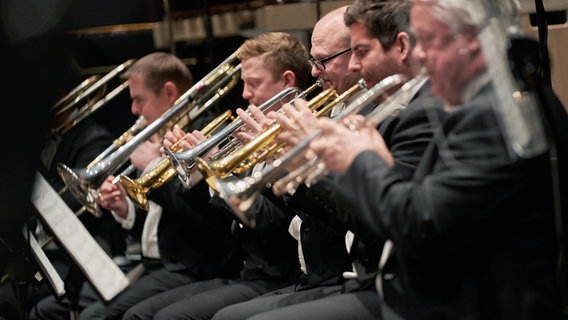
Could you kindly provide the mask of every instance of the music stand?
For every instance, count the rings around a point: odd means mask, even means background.
[[[128,279],[120,269],[98,244],[73,212],[40,173],[36,171],[36,177],[31,199],[44,223],[50,229],[60,245],[69,255],[104,301],[108,302],[125,289],[130,283]]]

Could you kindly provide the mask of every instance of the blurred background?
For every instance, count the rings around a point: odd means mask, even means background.
[[[175,54],[188,64],[196,82],[237,49],[245,39],[267,31],[283,31],[293,33],[309,48],[312,27],[319,17],[333,9],[351,2],[334,0],[309,1],[257,0],[247,1],[225,0],[117,0],[71,0],[46,3],[32,0],[11,1],[15,7],[13,16],[21,23],[40,23],[36,20],[50,20],[38,28],[49,27],[62,35],[61,45],[66,47],[77,60],[85,77],[96,74],[103,75],[128,59],[139,58],[152,51],[167,51]],[[550,53],[552,84],[564,104],[568,105],[568,63],[568,56],[562,48],[562,43],[568,42],[568,25],[566,20],[568,5],[567,0],[544,0],[548,27],[546,39]],[[127,89],[122,94],[99,110],[94,116],[118,135],[131,125],[135,119],[130,113]],[[524,30],[534,37],[538,37],[535,0],[521,0]],[[241,86],[240,82],[216,107],[218,112],[230,108],[245,107],[246,103],[240,98]]]

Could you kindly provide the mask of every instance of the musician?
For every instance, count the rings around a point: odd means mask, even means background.
[[[120,318],[129,306],[155,294],[181,285],[227,273],[233,273],[233,254],[229,241],[229,219],[215,212],[214,208],[197,200],[191,203],[186,203],[179,200],[176,194],[177,187],[168,184],[151,195],[149,211],[137,208],[127,196],[121,185],[113,183],[114,176],[109,176],[99,189],[100,194],[97,203],[112,214],[117,223],[134,236],[140,239],[142,259],[145,271],[141,277],[111,301],[106,304],[94,294],[91,286],[85,287],[81,295],[80,307],[84,307],[79,319]],[[169,53],[155,52],[138,59],[122,76],[129,81],[129,88],[132,101],[131,111],[134,115],[143,116],[150,123],[160,120],[161,115],[172,107],[178,98],[192,86],[192,76],[186,65],[177,57]],[[142,143],[130,156],[130,161],[140,171],[151,167],[150,163],[160,156],[161,134],[157,133],[148,140]],[[56,308],[52,305],[47,306],[39,305],[38,318],[57,318]],[[212,118],[208,115],[190,123],[191,128],[200,128]],[[195,192],[208,192],[206,187]]]
[[[211,201],[224,210],[227,217],[234,219],[232,228],[235,244],[243,254],[242,269],[239,277],[227,277],[186,285],[155,296],[136,305],[126,313],[124,319],[174,319],[179,318],[212,317],[215,312],[226,305],[247,300],[292,283],[297,279],[299,269],[295,255],[295,243],[286,232],[291,216],[284,213],[267,216],[253,229],[238,223],[238,219],[227,209],[222,200],[214,196]],[[251,104],[260,105],[284,89],[294,86],[305,88],[309,72],[308,54],[306,49],[297,38],[289,34],[280,32],[269,32],[245,41],[239,48],[238,55],[242,68],[241,77],[244,83],[243,98],[247,98]],[[168,147],[183,136],[183,132],[175,130],[165,135],[173,139],[164,141],[164,145]],[[203,141],[203,136],[194,130],[188,139],[194,144]],[[192,201],[192,189],[187,191],[187,201]],[[184,143],[179,145],[192,146]]]
[[[344,211],[349,211],[350,207],[337,207],[333,197],[338,187],[334,181],[335,175],[327,175],[309,187],[305,185],[300,186],[292,196],[286,196],[288,209],[296,213],[299,224],[289,227],[298,240],[306,267],[305,280],[294,286],[249,301],[224,308],[215,315],[214,319],[245,319],[255,314],[283,307],[349,291],[362,290],[374,290],[374,277],[384,239],[355,228],[340,218]],[[419,75],[420,65],[411,57],[412,45],[408,29],[408,3],[397,1],[384,1],[379,4],[371,1],[356,1],[340,14],[342,26],[350,36],[351,57],[348,63],[351,72],[360,73],[370,88],[391,74],[402,74],[411,78]],[[394,150],[393,154],[397,164],[407,175],[411,173],[432,136],[432,129],[427,117],[428,112],[443,113],[439,101],[432,98],[427,85],[420,88],[410,101],[400,102],[407,105],[406,109],[383,120],[377,129],[384,134],[388,145]],[[298,101],[293,105],[285,105],[286,115],[274,114],[276,121],[284,128],[278,138],[293,145],[317,129],[317,121],[303,101]],[[363,107],[362,113],[370,113],[384,98]],[[260,217],[265,213],[254,208],[246,214],[252,217]],[[265,312],[268,319],[271,312]]]
[[[88,117],[74,125],[64,134],[47,134],[42,141],[43,147],[40,153],[39,166],[38,170],[45,178],[54,190],[63,190],[65,185],[58,173],[57,168],[57,163],[64,163],[72,167],[84,167],[113,142],[113,138],[111,133],[105,126]],[[17,283],[7,282],[0,287],[0,315],[10,319],[17,318],[19,303],[25,302],[27,311],[36,303],[42,299],[50,296],[51,292],[48,282],[44,281],[40,282],[35,281],[33,275],[36,271],[29,264],[17,272],[25,273],[25,280],[28,284],[27,292],[24,296],[25,301],[18,301],[14,288]],[[49,229],[38,220],[34,219],[34,223],[30,223],[29,229],[35,236],[40,244],[45,244],[43,249],[47,256],[59,275],[66,283],[68,292],[72,290],[72,286],[80,286],[85,280],[67,253],[58,246],[55,241],[51,241]],[[86,211],[79,218],[88,231],[107,254],[112,257],[123,254],[125,247],[123,236],[110,217],[97,218]],[[64,97],[82,82],[82,77],[79,66],[75,58],[66,52],[62,52],[60,56],[54,59],[53,63],[60,68],[51,80],[56,90],[52,92],[51,101],[53,105]],[[63,115],[59,117],[53,116],[52,128],[56,128],[72,118],[72,113],[80,112],[87,102],[83,100],[73,106]],[[73,212],[77,212],[81,208],[81,204],[76,200],[70,191],[62,192],[61,197]],[[24,279],[17,279],[23,283]]]
[[[503,87],[504,78],[494,79],[487,73],[489,64],[504,62],[484,54],[483,33],[491,34],[485,11],[480,11],[478,1],[413,0],[410,12],[411,29],[416,38],[414,56],[427,68],[431,83],[431,91],[443,101],[449,112],[446,120],[431,119],[436,125],[436,138],[429,144],[410,179],[391,162],[392,155],[385,140],[369,123],[355,133],[326,119],[318,120],[327,139],[313,142],[310,148],[319,155],[329,169],[340,173],[336,195],[338,203],[351,209],[344,218],[352,223],[392,242],[393,247],[377,281],[377,292],[367,291],[339,295],[279,310],[265,315],[275,319],[332,319],[345,319],[357,315],[380,319],[560,319],[559,288],[555,278],[556,249],[548,151],[521,158],[511,150],[510,138],[505,136],[497,107],[501,104],[496,91]],[[501,41],[489,41],[484,45],[499,46]],[[563,125],[566,129],[566,114],[561,112]],[[395,315],[384,315],[388,309],[394,309]],[[557,99],[554,109],[563,110]],[[540,133],[531,131],[532,138]]]

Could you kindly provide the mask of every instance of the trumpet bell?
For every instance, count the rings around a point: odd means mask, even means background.
[[[158,188],[171,179],[177,172],[173,167],[169,158],[163,157],[151,170],[137,179],[132,179],[124,175],[120,175],[116,177],[114,182],[120,184],[125,190],[130,199],[134,201],[136,205],[144,210],[149,210],[149,203],[146,195],[147,195],[151,188]]]
[[[149,208],[149,203],[146,194],[148,192],[149,188],[141,185],[133,180],[127,176],[121,175],[116,178],[118,178],[118,182],[125,190],[129,198],[133,200],[140,208],[147,211]]]
[[[260,194],[260,189],[251,187],[256,183],[258,178],[250,177],[248,176],[242,179],[239,179],[234,176],[230,176],[224,179],[215,176],[211,176],[209,181],[206,181],[212,189],[216,190],[221,198],[228,204],[232,211],[240,220],[244,224],[251,228],[256,228],[256,219],[251,215],[249,210],[252,206],[255,200]]]

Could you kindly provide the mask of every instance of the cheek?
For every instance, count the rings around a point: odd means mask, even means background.
[[[380,70],[384,70],[387,66],[387,63],[385,57],[383,56],[370,55],[361,60],[361,69],[362,73],[367,75],[380,73],[379,69]]]

